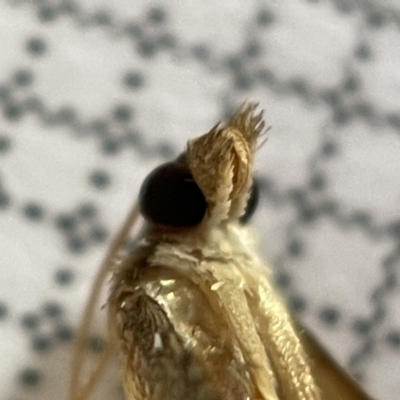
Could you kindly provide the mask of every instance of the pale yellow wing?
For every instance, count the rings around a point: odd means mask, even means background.
[[[303,327],[299,329],[302,342],[306,352],[310,356],[312,372],[316,382],[321,391],[321,400],[370,400],[373,398],[367,394],[361,386],[352,379],[334,360],[328,353],[318,342],[314,336]]]
[[[102,353],[93,362],[93,358],[88,356],[87,346],[91,335],[94,322],[94,316],[97,309],[101,307],[100,300],[102,291],[112,268],[115,263],[124,251],[129,235],[138,219],[139,215],[139,208],[136,203],[132,208],[128,216],[120,230],[113,240],[108,250],[104,260],[93,284],[90,296],[84,311],[82,321],[76,336],[71,367],[71,376],[69,400],[87,400],[90,396],[99,380],[102,376],[114,353],[116,348],[116,340],[109,335],[112,330],[108,329],[107,336],[104,342],[104,347]],[[108,323],[112,325],[114,316],[108,312]]]

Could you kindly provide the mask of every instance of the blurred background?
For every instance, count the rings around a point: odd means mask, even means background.
[[[0,0],[0,357],[0,400],[66,399],[70,345],[93,280],[110,238],[122,222],[146,174],[157,165],[181,153],[188,139],[205,132],[247,98],[260,102],[270,129],[267,142],[258,153],[256,171],[262,185],[262,200],[253,222],[260,234],[260,248],[274,270],[274,279],[292,309],[347,370],[378,399],[396,400],[400,391],[400,293],[398,280],[400,255],[400,3],[396,0],[237,0],[223,1],[35,0]],[[117,379],[110,380],[113,399],[119,394]],[[91,344],[93,352],[101,350],[101,339],[94,337]]]

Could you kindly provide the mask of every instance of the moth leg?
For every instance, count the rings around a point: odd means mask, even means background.
[[[222,400],[220,393],[211,384],[203,360],[198,358],[179,334],[175,330],[163,308],[152,298],[139,289],[135,292],[130,291],[120,292],[114,299],[113,307],[117,310],[117,323],[116,327],[119,340],[122,365],[122,379],[125,393],[127,400]]]
[[[247,303],[247,299],[243,290],[233,283],[226,282],[221,286],[217,292],[221,303],[226,311],[234,332],[238,335],[243,354],[247,362],[251,367],[249,372],[252,374],[263,399],[268,400],[278,400],[275,388],[275,381],[269,360],[257,331],[254,321]]]
[[[246,294],[249,306],[259,329],[259,334],[264,345],[269,354],[272,365],[275,371],[278,382],[279,390],[279,394],[285,398],[301,400],[320,400],[320,394],[318,389],[315,384],[311,371],[309,360],[302,346],[299,338],[292,323],[291,319],[282,302],[274,291],[265,277],[259,277],[258,280],[251,283],[251,287],[257,289]],[[249,275],[246,277],[250,283],[253,278]]]
[[[133,226],[138,219],[139,213],[139,205],[135,203],[123,225],[111,243],[109,248],[92,287],[90,296],[85,308],[80,326],[76,337],[71,367],[70,400],[84,400],[88,398],[92,389],[100,377],[112,354],[113,346],[109,341],[100,359],[86,383],[82,383],[85,358],[84,356],[90,332],[90,328],[93,321],[93,315],[99,299],[102,288],[111,269],[114,264],[115,260],[123,248]]]

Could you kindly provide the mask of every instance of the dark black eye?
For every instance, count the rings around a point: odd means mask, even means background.
[[[187,227],[194,226],[200,223],[205,214],[207,206],[204,195],[198,187],[186,165],[178,162],[171,162],[162,165],[153,170],[146,178],[141,187],[139,197],[141,212],[146,219],[154,223],[176,227]]]
[[[253,179],[253,182],[250,195],[245,212],[240,218],[239,221],[240,223],[245,224],[248,222],[253,215],[257,207],[259,199],[259,185],[257,181]]]

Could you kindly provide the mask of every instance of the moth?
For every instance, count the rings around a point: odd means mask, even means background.
[[[255,103],[246,102],[224,123],[218,123],[207,133],[188,142],[186,151],[173,161],[162,165],[150,173],[141,187],[138,205],[134,206],[118,235],[113,241],[95,282],[76,341],[72,372],[70,400],[87,400],[113,353],[118,352],[124,393],[127,400],[276,400],[367,399],[366,395],[337,367],[307,333],[295,323],[271,283],[270,271],[258,254],[253,233],[247,222],[255,204],[256,187],[253,182],[252,169],[260,138],[265,131],[265,122]],[[106,307],[108,319],[108,340],[101,358],[87,376],[85,369],[84,351],[96,302],[108,275],[112,277]],[[145,221],[136,236],[133,250],[126,250],[126,242],[141,219]]]

